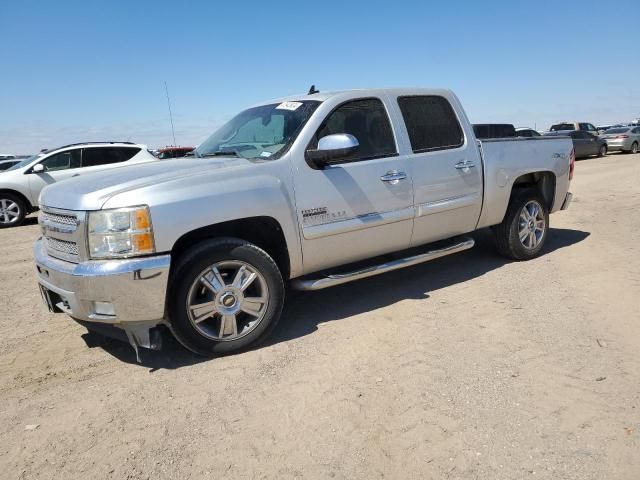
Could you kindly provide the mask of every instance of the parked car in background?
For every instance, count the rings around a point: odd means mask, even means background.
[[[80,175],[126,165],[156,161],[158,160],[146,150],[146,146],[125,142],[84,143],[68,145],[27,158],[0,173],[0,228],[13,227],[21,224],[27,214],[38,209],[38,197],[43,188],[53,183]]]
[[[628,127],[622,127],[612,128],[607,131],[604,137],[607,141],[608,149],[611,151],[622,151],[628,153],[638,153],[640,145],[640,126],[633,127],[632,125]]]
[[[516,132],[514,126],[511,124],[473,124],[473,128],[476,138],[480,139],[503,138],[509,138],[516,137]]]
[[[457,97],[451,91],[428,89],[389,89],[312,93],[254,106],[234,117],[199,146],[192,157],[140,165],[51,186],[40,194],[42,237],[33,245],[42,297],[51,311],[67,314],[89,328],[110,326],[135,347],[159,348],[157,324],[165,325],[184,346],[203,356],[239,352],[267,338],[281,317],[287,282],[301,290],[317,290],[409,266],[472,248],[475,240],[462,234],[493,225],[498,251],[510,259],[527,260],[540,256],[546,239],[557,233],[549,229],[549,214],[567,208],[572,198],[568,190],[574,167],[570,138],[504,139],[477,140]]]
[[[543,136],[568,136],[572,139],[576,158],[584,158],[595,155],[602,157],[606,155],[608,150],[607,141],[603,138],[586,131],[575,130],[573,131],[556,131],[546,132]]]
[[[525,137],[527,138],[538,137],[542,135],[537,131],[528,127],[521,127],[515,129],[516,135],[518,137]]]
[[[7,169],[20,162],[22,160],[16,158],[12,159],[0,160],[0,171],[6,170]]]
[[[598,134],[598,130],[593,124],[585,122],[562,122],[557,124],[552,125],[549,130],[550,132],[559,131],[585,131],[597,136]]]
[[[166,147],[158,150],[157,156],[160,159],[164,159],[185,157],[189,153],[193,151],[194,147]]]

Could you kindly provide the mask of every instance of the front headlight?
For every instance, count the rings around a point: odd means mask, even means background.
[[[149,209],[147,206],[132,207],[89,212],[88,227],[88,238],[89,254],[92,259],[121,258],[149,254],[155,252],[154,236]]]

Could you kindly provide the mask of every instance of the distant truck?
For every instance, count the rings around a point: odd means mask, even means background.
[[[386,89],[304,94],[258,105],[239,113],[194,150],[194,157],[147,163],[70,180],[45,188],[40,197],[42,237],[35,243],[34,254],[42,297],[51,311],[66,313],[90,329],[121,333],[135,347],[159,348],[158,325],[165,325],[186,348],[202,356],[234,353],[258,344],[271,334],[281,315],[287,282],[300,290],[318,290],[413,265],[472,248],[474,240],[465,234],[481,228],[492,227],[499,253],[517,261],[538,257],[549,235],[549,214],[567,208],[572,198],[569,188],[575,163],[570,137],[548,137],[477,140],[459,100],[451,91],[428,89]]]
[[[599,133],[597,128],[593,124],[586,122],[561,122],[551,126],[549,130],[550,132],[561,131],[585,131],[593,135],[598,136]]]

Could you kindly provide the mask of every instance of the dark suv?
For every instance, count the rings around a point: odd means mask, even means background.
[[[544,136],[570,136],[573,142],[576,158],[584,158],[595,155],[602,157],[607,154],[607,143],[605,139],[586,131],[578,130],[574,130],[572,131],[558,131],[546,132]]]

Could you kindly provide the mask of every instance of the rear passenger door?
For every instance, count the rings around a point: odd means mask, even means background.
[[[462,124],[449,100],[443,96],[426,95],[422,96],[400,96],[395,98],[395,103],[404,122],[409,143],[407,161],[414,188],[415,217],[411,245],[415,246],[475,230],[481,212],[483,187],[482,172],[483,167],[478,147],[473,136],[463,130]]]

